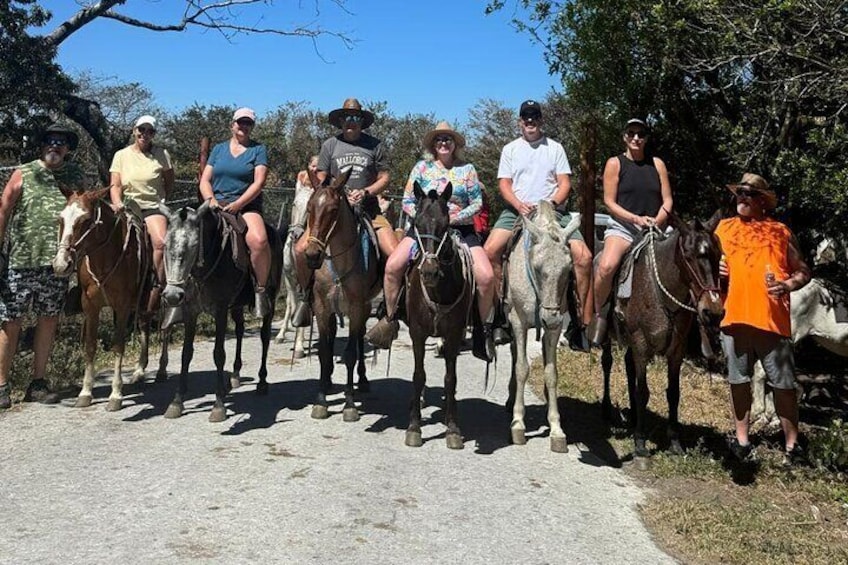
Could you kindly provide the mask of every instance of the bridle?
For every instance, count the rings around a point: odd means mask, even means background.
[[[116,215],[111,229],[103,241],[98,244],[95,248],[85,254],[86,266],[89,274],[98,286],[102,287],[116,271],[126,251],[130,238],[128,233],[123,245],[120,255],[108,273],[101,280],[96,276],[92,270],[90,264],[90,255],[94,254],[110,243],[113,236],[120,224],[120,216]],[[98,227],[105,224],[102,215],[102,203],[98,202],[96,205],[96,214],[94,219],[91,224],[74,243],[68,244],[62,241],[58,242],[58,251],[65,250],[70,256],[75,270],[79,262],[78,258],[78,250],[82,243],[92,234],[96,231]]]
[[[525,228],[523,236],[523,243],[525,258],[525,270],[530,286],[533,291],[535,299],[534,318],[534,322],[536,330],[536,341],[541,341],[541,310],[558,311],[561,309],[561,304],[551,305],[543,305],[538,282],[536,279],[535,273],[531,263],[530,252],[532,247],[529,230]]]
[[[687,258],[683,248],[682,237],[683,234],[679,231],[677,241],[677,249],[690,278],[689,289],[689,295],[695,305],[697,305],[704,294],[708,292],[714,292],[719,293],[720,289],[718,285],[707,285],[691,264]],[[650,256],[654,275],[659,288],[671,301],[679,307],[693,313],[697,313],[697,309],[684,303],[679,300],[664,286],[660,277],[655,254],[655,241],[658,233],[657,228],[651,227],[648,232]]]

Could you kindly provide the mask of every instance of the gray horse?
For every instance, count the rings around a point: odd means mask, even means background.
[[[540,201],[534,220],[522,217],[523,235],[511,253],[508,271],[508,300],[510,305],[509,318],[514,334],[511,349],[513,362],[508,405],[514,407],[511,428],[512,443],[519,445],[526,444],[524,414],[524,391],[529,372],[526,348],[528,328],[536,327],[538,335],[543,330],[543,355],[551,450],[555,452],[567,452],[567,438],[561,426],[557,398],[557,375],[556,352],[558,338],[561,332],[566,305],[568,280],[572,265],[572,259],[567,242],[568,237],[579,227],[579,216],[572,219],[565,229],[561,227],[556,213],[549,201]]]
[[[283,247],[283,279],[286,290],[286,308],[282,326],[274,340],[278,343],[284,341],[286,332],[291,329],[295,334],[293,349],[293,357],[298,358],[304,357],[304,328],[296,328],[291,326],[290,319],[296,306],[296,291],[297,285],[294,255],[294,248],[295,240],[290,229]],[[313,192],[311,187],[298,184],[293,201],[290,222],[290,226],[305,226],[307,211],[307,204]]]

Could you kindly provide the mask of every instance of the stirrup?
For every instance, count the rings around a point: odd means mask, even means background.
[[[375,348],[384,349],[390,349],[393,341],[398,337],[399,327],[399,323],[395,320],[391,320],[387,317],[383,317],[365,334],[365,340]]]
[[[607,338],[608,328],[608,324],[607,319],[600,314],[595,313],[593,316],[587,330],[587,335],[591,345],[597,347],[601,347],[605,342]]]
[[[472,354],[477,358],[489,363],[493,361],[496,353],[495,346],[495,342],[493,337],[494,331],[491,323],[486,323],[479,326],[474,327],[472,333]]]
[[[257,318],[264,318],[273,312],[270,301],[266,291],[265,287],[257,286],[255,290],[255,308],[254,313]]]
[[[313,315],[311,308],[308,302],[305,298],[300,298],[297,302],[294,312],[292,313],[290,321],[293,327],[298,328],[307,327],[311,326]]]

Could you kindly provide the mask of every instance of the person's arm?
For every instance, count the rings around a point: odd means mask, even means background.
[[[658,158],[654,158],[654,163],[660,179],[661,194],[663,203],[654,220],[656,224],[661,227],[665,226],[669,214],[672,210],[673,206],[673,198],[667,169],[664,162]]]
[[[479,182],[477,173],[475,168],[471,165],[468,170],[467,177],[464,182],[467,195],[468,202],[466,206],[459,210],[455,217],[451,219],[451,224],[460,224],[477,214],[482,207],[483,202],[482,195],[481,186]]]
[[[362,191],[368,193],[372,196],[377,196],[383,192],[388,184],[390,179],[390,174],[388,170],[378,171],[375,182],[365,187]]]
[[[110,177],[110,191],[109,191],[112,209],[117,212],[124,207],[123,202],[123,188],[120,172],[111,172]]]
[[[787,252],[788,266],[791,273],[784,281],[777,281],[769,285],[768,293],[776,296],[797,290],[808,284],[811,278],[811,271],[801,255],[797,241],[794,235],[792,235],[787,247]]]
[[[570,174],[556,174],[557,184],[557,188],[551,198],[552,204],[556,207],[566,202],[569,196],[571,188],[570,178]]]
[[[204,168],[200,178],[199,189],[202,197],[204,201],[209,201],[211,207],[218,207],[218,203],[214,196],[214,191],[212,185],[212,180],[214,172],[213,165],[207,164]]]
[[[22,190],[22,174],[20,169],[16,169],[12,174],[3,191],[0,201],[0,244],[1,246],[5,239],[6,228],[11,217]]]
[[[416,201],[414,193],[414,183],[418,178],[418,170],[420,165],[420,161],[411,171],[404,189],[404,193],[402,201],[402,211],[411,219],[415,219],[416,209]]]
[[[245,206],[259,196],[264,186],[267,177],[268,165],[257,165],[254,169],[254,180],[236,200],[225,206],[224,210],[233,213],[237,213]]]

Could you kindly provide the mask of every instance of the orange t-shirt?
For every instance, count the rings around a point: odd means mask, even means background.
[[[724,304],[725,315],[721,323],[722,328],[737,324],[743,324],[788,337],[792,336],[788,293],[774,299],[767,293],[766,276],[767,268],[771,269],[777,281],[785,280],[789,275],[788,250],[792,235],[788,227],[774,219],[752,220],[737,216],[720,222],[715,232],[720,241],[729,272],[729,285]]]

